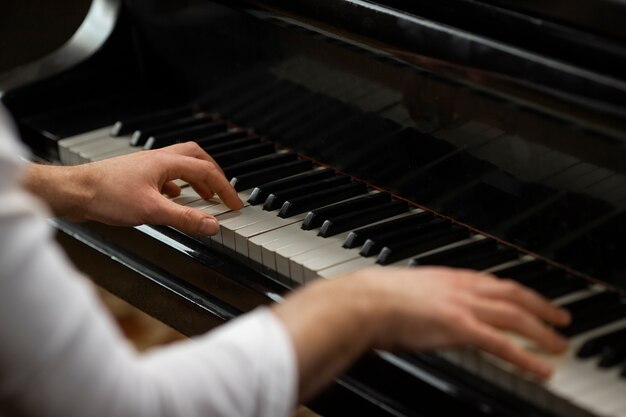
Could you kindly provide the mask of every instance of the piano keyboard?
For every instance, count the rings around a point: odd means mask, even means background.
[[[240,211],[232,211],[217,199],[204,200],[190,187],[184,187],[174,202],[202,210],[215,216],[221,222],[218,235],[200,239],[203,243],[231,251],[257,269],[291,287],[296,287],[319,277],[329,278],[367,267],[403,266],[442,265],[482,270],[520,282],[569,309],[573,316],[573,324],[561,331],[570,341],[569,351],[557,357],[546,357],[557,369],[553,378],[545,384],[535,382],[492,357],[469,350],[450,350],[436,353],[446,360],[553,413],[564,416],[626,416],[626,305],[616,293],[550,266],[546,263],[431,213],[414,208],[384,192],[373,189],[331,169],[316,166],[293,152],[278,149],[272,144],[211,114],[182,108],[122,121],[117,124],[59,141],[60,160],[65,164],[78,164],[165,146],[192,138],[211,154],[223,168],[245,205]]]

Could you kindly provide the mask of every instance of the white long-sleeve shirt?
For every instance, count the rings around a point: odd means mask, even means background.
[[[202,337],[139,356],[125,340],[100,305],[91,288],[78,275],[54,241],[45,217],[47,213],[43,205],[20,188],[19,179],[22,164],[17,155],[23,153],[5,111],[0,107],[0,415],[79,417],[99,416],[202,417],[224,416],[235,417],[258,416],[277,417],[289,415],[296,401],[297,376],[295,354],[288,334],[278,319],[267,308],[261,308]]]

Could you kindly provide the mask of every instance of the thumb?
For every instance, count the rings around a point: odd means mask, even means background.
[[[161,207],[154,211],[159,213],[158,219],[155,219],[158,223],[171,226],[186,233],[194,235],[215,235],[219,230],[219,223],[214,217],[197,209],[182,206],[163,197],[160,202]]]

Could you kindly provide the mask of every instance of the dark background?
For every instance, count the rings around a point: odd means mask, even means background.
[[[57,49],[70,39],[74,32],[78,29],[88,10],[91,0],[3,0],[0,9],[0,73],[17,66],[30,62],[47,54]]]

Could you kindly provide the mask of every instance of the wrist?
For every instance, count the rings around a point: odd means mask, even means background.
[[[28,167],[24,180],[24,187],[46,202],[56,216],[61,216],[79,220],[85,220],[84,214],[92,199],[92,189],[89,171],[82,166],[56,166],[32,164]]]
[[[391,333],[391,329],[394,324],[396,307],[393,301],[393,297],[388,296],[385,291],[386,286],[381,284],[381,280],[385,279],[383,271],[378,269],[368,269],[360,271],[354,276],[346,277],[346,280],[352,281],[351,285],[356,288],[352,291],[353,296],[349,298],[353,306],[352,308],[355,319],[362,330],[364,337],[366,337],[368,347],[387,349],[391,349],[392,346],[387,336]]]

